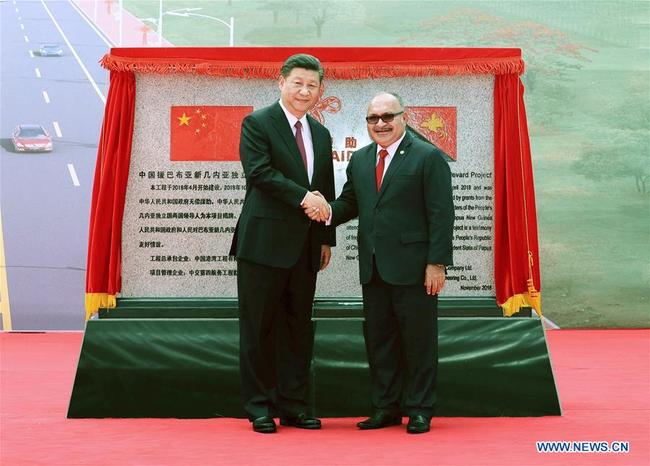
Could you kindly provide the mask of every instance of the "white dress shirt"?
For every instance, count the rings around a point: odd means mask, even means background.
[[[283,110],[291,128],[295,138],[296,132],[295,123],[300,120],[302,124],[302,136],[306,154],[307,167],[307,171],[309,182],[311,183],[313,175],[314,165],[314,156],[313,143],[309,124],[306,115],[299,119],[294,115],[288,111],[280,99],[279,103],[282,109]]]

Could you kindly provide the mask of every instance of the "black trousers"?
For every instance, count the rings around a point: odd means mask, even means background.
[[[267,266],[239,259],[237,265],[238,296],[240,316],[240,378],[245,410],[250,420],[263,416],[291,417],[308,410],[307,401],[310,366],[313,352],[314,330],[311,318],[317,273],[312,270],[308,244],[307,243],[296,265],[288,269]]]
[[[427,295],[423,284],[408,286],[391,285],[385,282],[374,267],[371,281],[363,286],[364,318],[364,333],[372,383],[372,403],[376,410],[382,410],[395,415],[403,414],[410,416],[421,414],[427,416],[433,416],[436,399],[437,353],[437,295]]]

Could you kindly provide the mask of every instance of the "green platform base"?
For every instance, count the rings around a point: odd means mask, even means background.
[[[238,357],[238,320],[234,318],[145,318],[132,316],[128,318],[111,318],[88,321],[68,413],[69,418],[142,417],[208,418],[213,417],[244,417],[239,392]],[[541,321],[535,318],[439,318],[438,416],[540,416],[561,414]],[[315,311],[316,333],[310,399],[313,414],[322,417],[347,417],[368,415],[372,409],[369,403],[370,383],[362,333],[362,319],[351,312],[339,313],[340,318],[322,317]],[[113,313],[124,317],[129,313]]]

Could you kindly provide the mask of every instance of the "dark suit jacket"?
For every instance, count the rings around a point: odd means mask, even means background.
[[[362,284],[368,283],[372,275],[372,257],[375,256],[378,271],[385,282],[395,285],[414,285],[423,283],[426,264],[436,264],[451,265],[454,215],[450,169],[441,152],[432,145],[414,138],[408,132],[398,148],[384,176],[380,193],[376,192],[375,173],[377,144],[373,143],[360,149],[354,153],[347,168],[347,181],[340,196],[332,204],[332,225],[338,225],[359,216],[358,238],[360,279]]]
[[[295,265],[308,238],[312,260],[312,268],[318,269],[321,244],[335,245],[335,228],[309,222],[300,205],[307,191],[318,190],[329,200],[334,199],[334,185],[331,136],[328,130],[308,115],[314,150],[314,169],[311,185],[289,123],[279,103],[253,112],[243,120],[240,143],[240,157],[246,177],[247,188],[244,203],[231,246],[230,254],[255,263],[282,268],[289,268]]]

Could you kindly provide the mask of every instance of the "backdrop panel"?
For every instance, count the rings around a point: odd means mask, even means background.
[[[332,129],[334,140],[332,152],[336,167],[338,190],[342,186],[345,167],[354,150],[369,142],[363,118],[368,100],[379,90],[395,90],[405,98],[410,128],[419,136],[439,146],[447,153],[454,177],[456,210],[455,263],[449,274],[448,296],[465,297],[495,296],[507,316],[527,305],[541,312],[534,192],[521,80],[523,65],[519,49],[347,48],[250,48],[226,49],[177,48],[171,49],[114,49],[102,61],[112,72],[112,83],[99,153],[93,198],[87,281],[87,315],[101,307],[114,307],[117,293],[127,297],[235,297],[235,263],[226,253],[246,187],[236,151],[240,116],[277,100],[276,78],[282,61],[291,53],[308,52],[320,57],[326,70],[327,91],[311,114]],[[341,227],[332,265],[319,280],[318,297],[358,296],[355,223]]]

